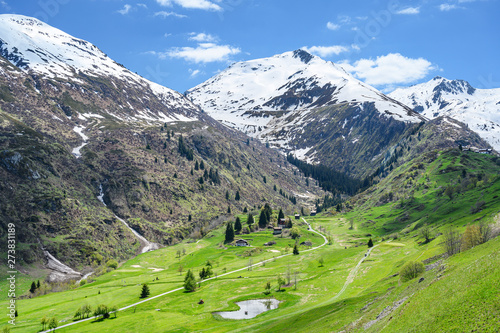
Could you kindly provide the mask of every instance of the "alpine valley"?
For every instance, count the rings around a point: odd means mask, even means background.
[[[235,63],[213,77],[182,94],[141,77],[111,59],[96,46],[31,17],[0,14],[0,239],[14,252],[2,251],[2,261],[10,265],[0,273],[0,290],[10,290],[12,273],[16,272],[16,333],[60,329],[66,332],[396,332],[499,331],[500,256],[500,160],[495,151],[500,148],[500,89],[475,89],[466,82],[438,78],[387,95],[353,77],[341,67],[300,49],[262,59]],[[0,305],[9,307],[13,300],[2,291]],[[11,319],[8,314],[0,319],[6,333]]]

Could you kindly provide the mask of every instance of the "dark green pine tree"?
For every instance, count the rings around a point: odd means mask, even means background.
[[[240,200],[240,196],[239,191],[236,191],[235,198],[236,201],[239,201]]]
[[[225,196],[227,201],[228,199],[229,201],[229,191],[227,190]]]
[[[254,223],[254,219],[252,214],[250,213],[249,212],[247,219],[247,223],[248,225],[252,225]]]
[[[39,280],[37,280],[37,289],[40,288],[41,285]]]
[[[200,169],[203,170],[205,169],[205,166],[203,160],[200,162]]]
[[[272,214],[272,209],[268,203],[267,202],[264,206],[264,210],[266,215],[267,221],[268,222],[270,222]]]
[[[195,161],[195,165],[194,168],[195,170],[199,170],[199,165],[198,161]]]
[[[248,211],[247,207],[244,207],[243,212],[243,213],[247,213]]]
[[[259,223],[258,221],[259,227],[260,228],[264,229],[267,225],[267,221],[268,222],[266,213],[264,209],[262,209],[259,218]]]
[[[32,294],[33,293],[36,291],[36,283],[34,282],[33,281],[29,290]]]
[[[367,244],[369,248],[373,247],[374,244],[373,243],[372,239],[370,238]]]
[[[237,234],[238,233],[241,231],[242,227],[241,221],[239,217],[236,217],[235,223],[234,226],[234,230]]]
[[[227,213],[230,214],[231,212],[230,206],[228,206]]]
[[[278,222],[280,219],[284,219],[285,217],[283,212],[281,208],[280,209],[278,215]]]
[[[228,222],[226,228],[225,239],[225,243],[229,243],[233,241],[234,239],[234,233],[233,224],[232,222]]]
[[[188,270],[188,271],[186,274],[184,282],[184,286],[185,290],[191,292],[195,290],[196,288],[196,281],[194,275],[191,270]]]
[[[299,245],[295,244],[293,250],[293,255],[298,255],[299,253],[298,246]]]
[[[150,291],[148,286],[145,282],[142,286],[140,297],[141,298],[145,298],[149,297],[150,293]]]

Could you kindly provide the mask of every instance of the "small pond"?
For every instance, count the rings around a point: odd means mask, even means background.
[[[260,314],[264,312],[278,308],[280,301],[275,299],[258,299],[254,300],[250,300],[238,302],[234,303],[240,307],[240,309],[235,311],[215,312],[214,313],[226,319],[248,319],[253,318]]]

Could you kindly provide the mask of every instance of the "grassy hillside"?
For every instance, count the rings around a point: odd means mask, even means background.
[[[292,213],[325,193],[316,186],[307,186],[306,181],[294,167],[288,164],[283,156],[259,143],[224,127],[197,110],[171,110],[147,87],[130,85],[115,78],[97,78],[81,77],[80,81],[71,83],[50,79],[41,80],[18,70],[4,59],[0,58],[0,155],[0,197],[2,204],[0,211],[0,240],[6,240],[7,223],[16,223],[18,269],[40,277],[48,272],[41,270],[45,260],[41,245],[62,262],[77,270],[93,269],[111,259],[122,261],[140,253],[141,244],[115,215],[121,218],[150,241],[166,246],[190,237],[198,238],[219,225],[228,217],[245,209],[251,210],[267,201]],[[196,116],[199,121],[156,121],[133,117],[144,108],[170,115]],[[81,159],[72,155],[72,150],[82,144],[82,139],[75,131],[75,126],[84,127],[89,143],[81,149]],[[97,199],[101,188],[107,208]],[[184,150],[179,149],[179,141],[182,136]]]
[[[181,287],[186,269],[193,269],[196,275],[209,259],[218,278],[205,282],[193,293],[176,291],[119,312],[116,319],[82,322],[64,329],[68,332],[160,331],[177,332],[207,331],[212,332],[329,332],[333,331],[360,332],[435,332],[472,331],[497,332],[500,328],[499,277],[500,236],[450,257],[443,256],[443,233],[451,227],[462,234],[469,224],[500,224],[499,184],[497,158],[452,150],[424,156],[395,170],[389,177],[370,190],[352,199],[342,213],[331,211],[315,217],[306,217],[313,227],[331,238],[332,243],[309,251],[307,246],[299,246],[299,254],[271,259],[291,250],[294,240],[272,235],[268,230],[241,236],[250,240],[251,248],[224,246],[224,229],[215,230],[198,242],[184,243],[141,255],[125,263],[117,269],[73,290],[19,301],[18,331],[30,332],[40,328],[39,319],[45,315],[57,317],[61,325],[70,322],[76,309],[86,303],[95,308],[99,304],[121,307],[138,302],[142,283],[149,283],[152,297]],[[211,313],[217,311],[236,310],[235,301],[272,297],[282,301],[279,307],[248,320],[225,320]],[[423,261],[428,268],[415,279],[404,282],[399,275],[401,268],[410,261]],[[301,241],[310,240],[313,247],[324,243],[321,237],[308,231],[306,224],[300,223]],[[285,278],[290,271],[290,284],[279,293],[277,283],[278,274]],[[426,243],[420,231],[427,224],[431,231],[431,240]],[[373,238],[375,246],[367,257],[367,240]],[[271,293],[268,297],[263,293],[266,282],[272,283]],[[272,260],[250,270],[247,265],[261,262],[266,259]],[[270,247],[261,246],[273,238],[278,243]],[[476,211],[478,198],[485,201],[480,211]],[[239,267],[243,270],[225,276],[221,275]],[[454,190],[450,198],[445,191],[450,185]],[[393,190],[393,200],[383,199]],[[184,272],[178,272],[181,264]],[[201,298],[205,304],[197,304]]]

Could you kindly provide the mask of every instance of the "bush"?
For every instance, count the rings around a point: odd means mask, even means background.
[[[409,261],[404,265],[400,271],[400,277],[403,282],[405,282],[413,279],[417,277],[426,270],[425,269],[423,262],[419,262]]]
[[[481,201],[477,201],[475,205],[473,205],[470,209],[470,213],[473,214],[480,212],[484,207],[485,205],[486,204],[484,200],[479,200]]]

